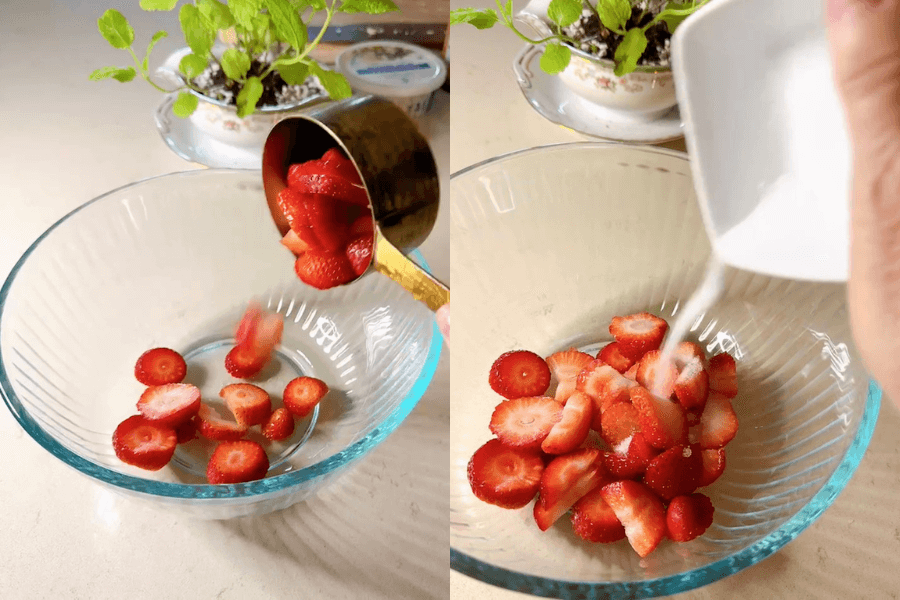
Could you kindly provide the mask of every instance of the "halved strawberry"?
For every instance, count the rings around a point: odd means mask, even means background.
[[[685,495],[693,493],[699,485],[703,469],[703,462],[699,446],[674,446],[653,459],[647,466],[643,481],[652,490],[664,500],[669,500],[677,496]]]
[[[683,341],[676,345],[672,355],[676,368],[680,373],[686,365],[695,359],[699,359],[705,369],[706,361],[705,352],[701,346],[693,342],[687,341]]]
[[[246,345],[237,345],[229,351],[225,359],[224,365],[229,374],[238,379],[249,379],[257,375],[264,367],[267,361],[255,353],[252,348]]]
[[[346,204],[330,196],[316,193],[305,194],[304,201],[308,226],[322,250],[329,253],[341,252],[345,247],[349,239],[349,227],[352,221],[347,218]],[[313,245],[314,243],[302,229],[296,232],[306,242]]]
[[[229,384],[222,388],[219,395],[224,399],[226,405],[234,416],[238,424],[247,428],[264,423],[268,419],[272,409],[269,394],[260,387],[245,383]]]
[[[674,385],[674,393],[679,402],[686,411],[697,409],[702,410],[709,393],[709,377],[700,358],[693,358],[683,366]]]
[[[308,250],[310,246],[297,235],[297,233],[291,228],[283,238],[282,237],[281,243],[292,252],[295,256],[299,256]]]
[[[726,457],[724,448],[719,448],[715,449],[706,449],[701,451],[702,465],[702,473],[698,487],[704,487],[712,484],[723,474],[726,466]]]
[[[709,379],[709,387],[711,391],[715,391],[729,398],[735,397],[738,392],[735,359],[727,353],[720,353],[710,358],[708,367]]]
[[[293,433],[295,428],[294,417],[285,407],[280,407],[274,410],[262,426],[262,432],[263,436],[272,441],[279,441],[289,438]]]
[[[281,211],[285,216],[291,229],[307,244],[317,249],[321,249],[318,240],[312,234],[307,214],[305,198],[306,194],[300,192],[296,189],[291,187],[287,187],[277,194],[276,202]]]
[[[489,376],[489,384],[492,389],[505,398],[510,399],[544,395],[549,386],[551,374],[548,365],[539,355],[527,350],[516,350],[504,353],[493,362]]]
[[[475,496],[485,502],[509,509],[522,508],[530,502],[538,491],[544,467],[544,462],[539,452],[532,449],[512,448],[505,445],[497,439],[492,439],[479,448],[470,459],[467,470],[468,481]]]
[[[177,428],[176,427],[177,443],[180,444],[186,443],[198,438],[199,419],[196,415]]]
[[[512,447],[539,448],[554,426],[562,419],[563,405],[548,397],[526,397],[502,401],[495,409],[490,420],[490,429],[502,443]]]
[[[350,261],[345,253],[339,252],[329,252],[310,250],[299,256],[295,262],[295,273],[304,283],[321,290],[329,289],[349,282],[356,279],[357,275]]]
[[[204,403],[202,403],[198,413],[199,420],[198,427],[200,434],[209,439],[220,441],[234,441],[243,438],[248,432],[248,428],[233,421],[227,420],[212,407]]]
[[[636,408],[629,402],[620,402],[612,405],[603,413],[600,422],[600,429],[601,437],[613,448],[640,431],[640,417]]]
[[[357,276],[361,276],[368,268],[371,262],[373,254],[373,237],[370,235],[362,235],[354,239],[348,245],[346,249],[346,254],[353,270]]]
[[[332,148],[325,152],[319,162],[321,164],[323,172],[343,177],[352,183],[360,185],[362,181],[358,172],[352,161],[346,157],[342,151],[338,148]]]
[[[643,558],[650,554],[667,535],[666,520],[666,510],[662,502],[649,488],[638,482],[626,480],[608,484],[602,488],[601,495],[613,511],[624,527],[626,536],[633,549]]]
[[[257,330],[263,317],[264,309],[258,301],[252,300],[248,305],[239,322],[235,332],[235,344],[239,345],[250,342],[257,334]]]
[[[603,347],[597,355],[597,358],[609,365],[621,373],[626,372],[636,361],[621,353],[619,342],[613,342]]]
[[[280,314],[264,310],[256,301],[250,303],[237,328],[235,335],[236,345],[226,356],[225,365],[227,371],[236,378],[250,378],[258,374],[270,359],[275,348],[281,341],[283,330],[283,318]]]
[[[123,462],[146,470],[157,471],[169,463],[177,445],[177,434],[173,428],[147,419],[140,415],[134,415],[121,422],[114,431],[112,439],[115,454]]]
[[[619,349],[622,354],[634,360],[638,360],[648,351],[658,349],[662,343],[663,339],[668,328],[668,322],[648,312],[643,312],[621,317],[613,317],[608,330],[619,344]]]
[[[664,398],[670,398],[673,393],[676,381],[678,377],[678,372],[673,362],[662,360],[661,350],[652,350],[643,355],[639,363],[636,379],[638,383],[655,395]]]
[[[154,348],[143,353],[136,362],[134,371],[136,379],[141,383],[148,386],[156,386],[182,382],[188,370],[184,358],[177,352],[168,348]]]
[[[142,393],[137,403],[137,410],[147,419],[169,427],[176,428],[191,419],[199,411],[201,403],[201,392],[197,387],[191,384],[174,383],[149,387]]]
[[[220,443],[213,452],[207,467],[207,478],[210,484],[229,484],[246,482],[261,479],[265,476],[269,468],[269,462],[266,452],[259,443],[249,440],[241,440]]]
[[[618,479],[633,479],[643,476],[650,461],[658,455],[659,451],[648,444],[642,433],[636,432],[628,442],[627,450],[623,452],[604,452],[604,464],[612,476]]]
[[[568,399],[563,408],[561,419],[553,426],[541,445],[542,450],[549,454],[562,454],[570,452],[579,447],[586,439],[590,429],[594,408],[594,402],[588,395],[576,391]]]
[[[669,537],[676,542],[685,542],[695,539],[704,533],[712,525],[714,514],[714,508],[709,498],[701,493],[692,493],[694,494],[675,497],[669,504],[666,515],[667,532]]]
[[[369,206],[368,194],[363,186],[352,183],[344,178],[326,171],[311,173],[295,173],[290,185],[302,193],[326,195],[343,201],[361,206]]]
[[[625,403],[630,402],[630,388],[638,386],[637,383],[624,377],[624,376],[617,373],[611,376],[602,389],[599,401],[599,409],[595,415],[595,422],[593,427],[600,432],[598,420],[602,414],[606,412],[610,407],[618,403]]]
[[[613,380],[622,376],[619,372],[599,359],[594,359],[586,365],[578,375],[576,382],[576,389],[585,393],[592,397],[599,407],[601,398],[608,383]]]
[[[593,489],[608,482],[610,478],[603,465],[601,450],[593,448],[585,448],[554,458],[546,467],[541,477],[539,499],[534,510],[534,517],[539,528],[544,532],[580,499]]]
[[[643,387],[638,386],[629,389],[632,403],[638,411],[640,418],[640,426],[646,440],[653,446],[660,449],[665,449],[687,442],[687,428],[683,408],[677,403],[665,398],[661,398],[652,394]]]
[[[354,220],[350,226],[349,231],[350,236],[353,238],[364,236],[371,238],[374,233],[374,223],[372,215],[367,213]]]
[[[594,359],[588,354],[572,348],[564,351],[557,352],[546,358],[546,363],[557,383],[555,397],[556,401],[564,402],[575,390],[578,374]]]
[[[302,376],[290,381],[286,386],[283,393],[283,403],[285,408],[297,418],[302,419],[309,415],[329,391],[327,384],[323,381],[312,377]]]
[[[711,392],[700,418],[700,444],[702,448],[706,449],[723,447],[731,441],[737,433],[739,424],[736,414],[728,397],[717,392]]]
[[[581,538],[594,543],[612,543],[625,538],[625,530],[612,509],[602,497],[602,488],[598,487],[593,490],[577,501],[573,507],[572,522],[575,533]]]
[[[621,374],[625,379],[629,379],[632,381],[637,381],[637,377],[638,367],[640,363],[634,363],[629,369]]]

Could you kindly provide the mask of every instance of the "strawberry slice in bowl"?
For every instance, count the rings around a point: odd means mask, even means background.
[[[249,379],[259,374],[271,358],[276,347],[281,341],[284,323],[283,318],[280,314],[263,310],[258,303],[252,302],[245,312],[236,330],[235,337],[236,344],[226,357],[225,362],[225,368],[233,376],[240,379]]]

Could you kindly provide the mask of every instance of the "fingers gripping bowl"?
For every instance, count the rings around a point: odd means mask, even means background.
[[[436,368],[442,342],[431,312],[383,275],[369,272],[352,285],[322,292],[297,281],[291,253],[283,247],[264,201],[259,172],[206,170],[168,175],[126,186],[93,200],[63,218],[40,237],[18,262],[0,292],[0,390],[9,409],[28,434],[57,458],[109,488],[203,518],[227,518],[282,509],[311,495],[369,452],[404,420],[426,389]],[[129,467],[115,458],[110,438],[118,422],[132,413],[144,387],[133,378],[134,362],[146,349],[162,345],[179,351],[187,361],[186,381],[199,387],[204,398],[215,398],[224,385],[237,382],[222,367],[224,356],[234,344],[234,326],[252,298],[284,317],[284,332],[276,356],[254,382],[278,393],[289,379],[305,374],[328,382],[331,391],[314,414],[298,424],[293,438],[268,447],[271,466],[267,478],[243,484],[207,485],[203,477],[205,455],[178,449],[170,465],[155,474]]]
[[[700,538],[681,544],[665,541],[650,555],[641,560],[625,542],[594,544],[577,538],[566,516],[544,533],[536,528],[530,509],[504,510],[474,497],[465,473],[472,453],[493,436],[486,426],[501,399],[488,385],[488,372],[495,358],[510,350],[529,349],[544,357],[573,346],[593,354],[612,338],[607,329],[611,317],[647,310],[672,322],[700,281],[710,250],[693,193],[689,167],[684,154],[654,149],[587,143],[538,148],[496,158],[456,174],[449,184],[456,278],[453,369],[456,374],[451,395],[451,565],[456,570],[495,585],[540,596],[566,598],[660,596],[699,587],[750,566],[774,552],[809,527],[848,482],[870,440],[880,401],[880,390],[871,385],[852,344],[841,286],[803,284],[729,270],[723,297],[696,322],[688,336],[710,355],[724,351],[737,358],[738,394],[732,401],[741,429],[727,447],[727,470],[714,484],[701,489],[715,505],[715,521]]]

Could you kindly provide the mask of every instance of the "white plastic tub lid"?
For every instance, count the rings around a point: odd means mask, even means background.
[[[386,40],[359,43],[351,46],[339,55],[336,62],[337,70],[343,74],[355,90],[383,96],[404,97],[418,96],[432,93],[443,84],[447,76],[447,68],[440,56],[424,48],[408,43]]]

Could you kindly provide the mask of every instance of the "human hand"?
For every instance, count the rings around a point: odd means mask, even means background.
[[[450,307],[448,303],[437,310],[435,316],[440,330],[449,345],[450,327]]]

